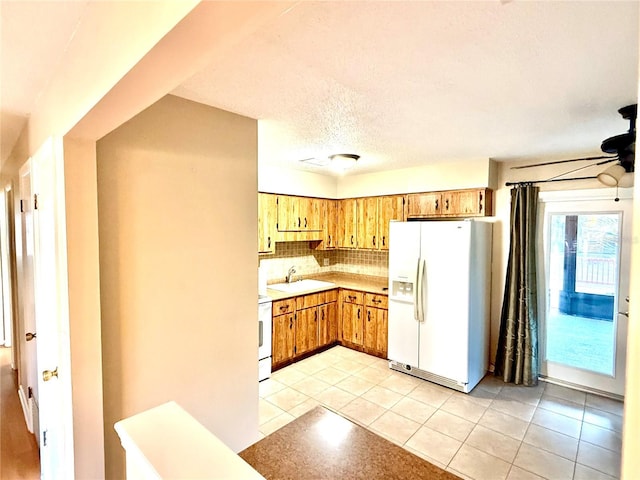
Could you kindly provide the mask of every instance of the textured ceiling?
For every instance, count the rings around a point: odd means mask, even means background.
[[[245,39],[225,58],[220,59],[176,89],[174,94],[259,119],[259,162],[305,169],[298,159],[347,152],[362,156],[352,173],[386,170],[434,162],[494,158],[498,160],[556,158],[597,153],[602,139],[624,132],[629,126],[617,113],[618,107],[636,102],[638,85],[638,2],[477,1],[466,2],[424,1],[299,2],[286,13]],[[89,2],[83,1],[0,1],[1,31],[0,154],[4,160],[55,71]]]
[[[456,2],[300,2],[286,14],[248,38],[229,57],[210,66],[177,88],[173,94],[259,119],[259,162],[305,169],[297,160],[351,151],[362,156],[352,174],[413,166],[425,163],[467,159],[557,158],[598,152],[602,139],[626,131],[628,124],[616,111],[619,107],[636,102],[638,86],[638,2],[528,2],[514,0],[510,2],[492,1]]]

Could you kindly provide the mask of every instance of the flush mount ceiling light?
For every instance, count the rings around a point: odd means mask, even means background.
[[[344,171],[349,169],[353,167],[356,163],[360,156],[355,154],[334,154],[329,156],[331,163],[332,168]]]

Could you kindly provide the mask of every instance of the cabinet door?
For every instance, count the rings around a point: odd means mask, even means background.
[[[277,198],[277,231],[299,231],[301,228],[301,222],[299,214],[299,208],[298,197],[279,195]]]
[[[329,320],[327,308],[326,304],[318,307],[318,346],[321,347],[330,344]]]
[[[274,316],[272,320],[272,363],[274,365],[293,358],[294,352],[294,313],[289,314]]]
[[[319,327],[318,346],[321,347],[336,342],[338,338],[337,335],[338,326],[337,317],[337,302],[331,302],[318,307]]]
[[[389,222],[393,220],[396,221],[404,221],[405,217],[404,209],[405,201],[405,195],[396,195],[394,196],[386,196],[378,198],[378,238],[378,248],[382,250],[388,250],[389,246],[388,242],[389,236]]]
[[[334,301],[323,306],[326,312],[325,318],[327,318],[328,326],[328,343],[335,343],[338,339],[338,304]]]
[[[258,253],[275,253],[275,238],[277,218],[277,212],[276,195],[262,193],[258,193]]]
[[[339,211],[338,216],[338,247],[343,248],[357,248],[357,203],[356,199],[345,199],[339,201],[338,207]]]
[[[335,249],[337,246],[337,200],[323,200],[323,215],[324,219],[323,240],[318,249],[323,250]]]
[[[376,353],[383,354],[386,358],[388,346],[388,323],[387,310],[376,308],[366,308],[366,316],[364,326],[364,345],[367,350]]]
[[[377,322],[376,311],[378,309],[370,308],[366,308],[366,316],[364,324],[364,347],[369,350],[375,351],[377,346],[377,331],[376,320]]]
[[[363,340],[364,314],[362,305],[347,303],[343,303],[343,340],[356,345],[363,345]]]
[[[445,206],[450,202],[450,210],[452,215],[464,217],[465,216],[475,216],[486,215],[485,211],[486,193],[486,189],[479,189],[477,190],[467,190],[448,192],[447,195],[448,199],[445,200]]]
[[[384,309],[376,309],[376,343],[375,350],[386,358],[387,358],[388,346],[388,311]]]
[[[440,216],[442,211],[442,194],[439,192],[429,192],[429,193],[407,194],[407,218],[415,217],[413,218]]]
[[[324,204],[323,199],[298,197],[298,214],[300,218],[300,229],[303,231],[321,231],[323,224],[323,216],[322,216]]]
[[[295,327],[295,354],[300,355],[315,350],[318,346],[318,311],[317,307],[301,310],[296,312]]]
[[[366,197],[357,199],[357,247],[365,249],[378,249],[378,197]]]

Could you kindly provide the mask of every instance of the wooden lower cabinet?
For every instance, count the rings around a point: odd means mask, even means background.
[[[272,321],[272,365],[284,363],[294,358],[294,343],[295,339],[294,330],[294,312],[288,314],[273,316]]]
[[[295,325],[295,346],[294,350],[295,356],[301,355],[314,350],[318,348],[318,307],[304,309],[296,312]]]
[[[388,337],[387,296],[345,289],[341,289],[339,296],[336,290],[305,295],[278,301],[273,303],[272,357],[272,367],[276,369],[286,365],[299,358],[310,354],[317,350],[336,343],[383,358],[387,358]]]
[[[363,305],[343,302],[342,309],[342,338],[345,342],[359,346],[363,345],[363,330],[364,326],[363,322],[364,318],[363,313]]]
[[[276,369],[290,363],[299,357],[307,355],[322,347],[336,343],[338,339],[338,323],[337,290],[333,290],[273,302],[272,333],[272,368]]]
[[[384,309],[366,307],[364,327],[364,345],[367,350],[372,351],[385,357],[387,356],[388,342],[388,319],[387,317],[388,311]]]
[[[319,329],[318,346],[321,347],[332,344],[338,340],[337,334],[338,330],[337,305],[336,301],[325,304],[318,307],[319,323]]]

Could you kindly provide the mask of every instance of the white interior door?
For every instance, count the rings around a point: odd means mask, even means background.
[[[540,310],[541,326],[541,373],[550,379],[573,384],[592,390],[623,396],[625,377],[628,298],[629,294],[631,235],[631,198],[622,198],[616,202],[608,190],[603,192],[593,192],[586,196],[570,197],[547,196],[541,204],[542,208],[544,251],[544,287],[539,290],[545,292]]]
[[[66,244],[66,233],[64,211],[64,197],[62,145],[62,139],[49,139],[38,151],[32,160],[34,215],[34,269],[35,313],[38,336],[37,348],[39,372],[41,479],[74,478],[73,448],[73,432],[68,307]]]
[[[20,210],[17,214],[19,233],[16,243],[18,247],[18,263],[20,267],[19,277],[21,300],[21,316],[18,331],[18,338],[20,354],[19,377],[19,394],[29,431],[38,435],[37,430],[38,407],[39,403],[37,372],[37,340],[32,336],[37,334],[35,315],[34,278],[34,254],[33,213],[30,202],[32,181],[31,170],[32,161],[28,161],[20,170],[19,175],[20,181]]]

